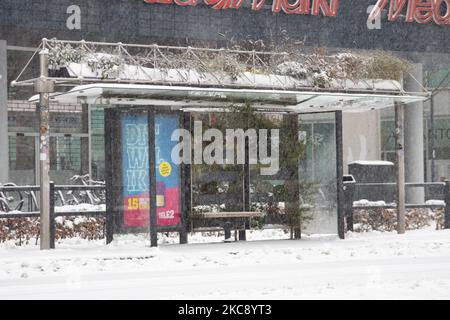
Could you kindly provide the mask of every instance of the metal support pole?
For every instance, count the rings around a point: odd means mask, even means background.
[[[192,226],[191,222],[192,204],[192,169],[191,164],[185,164],[184,167],[185,168],[184,173],[184,205],[185,223],[186,233],[192,232],[191,228]],[[184,128],[188,130],[191,133],[192,128],[191,123],[191,113],[184,113]],[[191,162],[192,160],[192,153],[191,155]]]
[[[227,220],[224,224],[224,231],[225,241],[229,241],[231,238],[231,233],[232,223],[228,221]]]
[[[398,234],[405,234],[405,170],[404,147],[404,103],[395,102],[395,122],[396,126],[395,130],[396,146],[396,165],[397,187],[397,230]]]
[[[250,211],[250,201],[251,203],[250,194],[250,155],[249,140],[247,137],[245,140],[245,163],[243,167],[244,174],[243,175],[243,209],[246,213]],[[239,230],[239,241],[246,241],[246,230],[250,228],[250,223],[248,218],[244,223],[245,229],[243,230]]]
[[[8,94],[7,75],[7,44],[5,40],[0,40],[0,150],[2,150],[0,153],[0,183],[5,183],[9,181],[9,161],[8,154],[7,150],[9,150],[8,136],[8,113],[7,98]]]
[[[55,215],[55,184],[52,180],[50,183],[50,247],[51,249],[55,249],[56,226]]]
[[[116,206],[116,200],[117,192],[115,192],[114,181],[115,171],[114,160],[113,140],[115,137],[113,128],[116,124],[115,119],[115,115],[111,109],[106,109],[105,112],[104,122],[105,138],[105,170],[106,192],[106,243],[109,244],[114,240],[115,220]]]
[[[435,137],[434,126],[435,122],[434,111],[434,95],[431,95],[430,102],[430,125],[429,134],[431,134],[429,138],[429,150],[431,150],[431,182],[435,182],[436,181],[435,172]]]
[[[344,207],[346,219],[346,230],[349,231],[354,231],[353,215],[353,207],[354,197],[355,187],[355,183],[354,181],[352,182],[344,182]]]
[[[299,120],[297,114],[285,114],[283,117],[280,146],[281,154],[281,166],[283,169],[286,176],[285,180],[284,191],[285,192],[286,212],[289,217],[289,222],[291,230],[291,238],[296,240],[301,239],[302,229],[302,217],[300,209],[300,196],[299,173],[299,167],[298,158],[292,155],[292,150],[296,150],[299,145],[298,134]]]
[[[149,155],[149,161],[150,197],[150,231],[151,247],[158,247],[157,228],[157,215],[156,192],[156,167],[155,145],[156,141],[155,126],[155,112],[153,109],[148,111],[148,133]]]
[[[335,118],[336,158],[336,163],[337,197],[337,218],[338,234],[340,239],[345,239],[345,203],[343,179],[343,138],[342,115],[342,111],[335,111]]]
[[[188,244],[188,219],[190,211],[191,205],[190,177],[190,173],[191,169],[190,164],[186,163],[182,163],[180,167],[181,167],[181,191],[181,215],[180,238],[180,244]],[[180,118],[180,123],[182,128],[188,130],[190,133],[190,113],[181,113]]]
[[[403,110],[404,149],[405,173],[405,183],[423,183],[425,180],[424,155],[424,131],[423,102],[415,102],[413,103],[408,103],[407,107]],[[404,89],[409,92],[419,92],[423,90],[422,81],[423,83],[423,68],[421,64],[415,64],[404,77]],[[415,187],[405,189],[405,202],[409,203],[420,204],[425,202],[425,187]]]
[[[39,113],[39,160],[40,166],[39,170],[40,192],[40,246],[41,250],[46,250],[51,248],[50,237],[50,198],[49,163],[50,165],[49,152],[50,139],[49,130],[49,94],[54,91],[53,88],[53,84],[48,79],[48,50],[44,48],[40,53],[40,77],[35,83],[35,91],[40,94],[40,99],[38,107]]]
[[[300,164],[296,158],[294,162],[291,163],[291,170],[292,194],[293,198],[292,205],[295,210],[300,210],[300,196],[299,173],[299,168]],[[295,146],[298,147],[299,145],[299,118],[298,114],[293,114],[289,120],[291,137],[292,141],[295,141]],[[294,239],[301,239],[302,235],[302,228],[303,218],[301,214],[298,214],[298,223],[294,230]]]
[[[81,156],[81,170],[82,174],[89,174],[90,179],[95,179],[98,177],[93,177],[91,167],[91,149],[90,126],[91,128],[90,121],[90,112],[89,105],[85,103],[81,104],[82,110],[82,132],[88,134],[88,138],[80,138]]]

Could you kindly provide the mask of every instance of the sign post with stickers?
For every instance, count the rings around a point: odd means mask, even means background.
[[[152,109],[141,110],[123,109],[119,111],[105,111],[110,113],[105,119],[105,127],[111,135],[112,143],[106,145],[107,163],[107,169],[110,182],[106,185],[113,200],[107,210],[113,213],[113,218],[107,220],[107,230],[111,233],[107,237],[111,243],[114,233],[137,233],[150,231],[151,245],[157,247],[157,232],[179,232],[181,236],[185,231],[182,197],[181,191],[183,184],[183,165],[176,164],[172,156],[172,151],[179,141],[171,141],[172,133],[182,126],[182,114],[177,112],[163,113],[156,112]]]

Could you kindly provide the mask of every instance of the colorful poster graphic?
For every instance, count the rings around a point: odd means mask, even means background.
[[[150,222],[150,191],[148,142],[148,120],[147,115],[126,115],[121,118],[122,132],[122,156],[124,223],[125,227],[148,227]],[[180,206],[180,168],[172,162],[171,155],[172,149],[178,143],[171,141],[172,132],[180,127],[177,115],[156,115],[155,120],[155,149],[156,185],[157,226],[174,227],[179,225],[181,219]]]
[[[148,120],[147,115],[127,115],[122,117],[121,121],[122,131],[122,157],[123,189],[124,223],[125,227],[145,227],[149,226],[150,216],[149,168],[148,145]]]
[[[155,145],[156,183],[157,222],[158,226],[169,226],[173,227],[179,225],[181,219],[180,206],[180,168],[172,162],[171,153],[177,142],[171,141],[171,136],[174,130],[179,129],[179,120],[177,115],[157,115],[155,119],[155,137],[156,141]]]

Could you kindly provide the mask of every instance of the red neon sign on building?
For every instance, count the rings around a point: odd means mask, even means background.
[[[292,14],[313,15],[318,16],[320,13],[325,16],[335,17],[337,15],[339,4],[339,0],[295,0],[292,3],[288,0],[273,0],[272,7],[272,11],[277,13],[282,11],[287,14]],[[216,10],[223,9],[238,9],[242,7],[244,0],[203,0],[205,4]],[[152,4],[156,3],[161,4],[175,4],[179,6],[195,6],[202,0],[143,0],[147,3]],[[251,9],[256,11],[260,10],[266,2],[266,0],[250,0],[252,3]]]
[[[414,22],[422,24],[428,23],[432,21],[439,25],[450,25],[450,0],[377,0],[373,10],[370,14],[369,19],[374,20],[379,18],[383,10],[388,8],[388,17],[389,21],[397,21],[401,16],[406,16],[405,21],[409,23]],[[317,16],[321,14],[328,17],[336,17],[338,12],[339,4],[339,0],[272,0],[272,11],[276,13],[283,12],[287,14],[291,14],[312,15]],[[235,9],[241,8],[245,0],[144,0],[144,2],[151,4],[165,4],[169,5],[174,4],[180,6],[195,6],[202,1],[207,5],[216,10]],[[249,0],[251,3],[251,9],[255,11],[259,10],[265,5],[267,0]]]
[[[394,21],[398,20],[400,16],[406,10],[405,21],[409,23],[416,21],[415,22],[422,24],[428,23],[433,20],[438,25],[450,25],[450,0],[378,0],[374,8],[370,14],[369,19],[376,19],[380,17],[382,11],[389,5],[388,17],[389,21]]]

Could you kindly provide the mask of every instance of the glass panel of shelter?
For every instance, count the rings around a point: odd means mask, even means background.
[[[315,208],[306,214],[313,219],[306,219],[302,222],[305,232],[318,233],[337,233],[336,153],[335,113],[329,113],[302,115],[289,115],[298,119],[298,138],[304,145],[304,156],[295,165],[298,175],[294,175],[299,183],[300,205],[312,204]],[[244,178],[245,167],[241,165],[221,165],[209,166],[204,164],[194,166],[192,176],[193,204],[193,212],[212,211],[245,211]],[[255,164],[250,165],[250,211],[262,211],[266,214],[263,220],[254,221],[249,227],[262,227],[269,228],[289,225],[289,218],[286,212],[285,190],[293,173],[289,173],[284,162],[280,159],[280,171],[273,175],[261,175],[261,165]],[[203,113],[194,115],[192,120],[202,121],[204,128],[217,126],[218,119],[226,117],[226,114]],[[283,137],[287,123],[283,114],[272,113],[265,116],[273,122],[274,128],[280,129],[281,151],[283,148]],[[202,227],[213,227],[210,222],[204,221]]]
[[[233,164],[214,164],[210,165],[203,162],[201,163],[194,163],[192,167],[192,202],[193,214],[201,213],[224,212],[235,212],[244,211],[244,204],[245,196],[243,192],[244,165],[235,163]],[[201,122],[202,126],[203,132],[208,129],[219,129],[223,134],[226,128],[232,129],[237,123],[230,123],[231,118],[225,113],[217,112],[218,113],[210,112],[208,113],[193,113],[191,117],[191,127],[193,122]],[[218,222],[213,220],[205,220],[197,219],[191,223],[191,229],[197,229],[204,228],[212,230],[218,226]],[[201,153],[210,142],[203,141]]]
[[[107,189],[112,190],[115,231],[119,233],[140,232],[148,232],[148,227],[154,226],[159,231],[178,231],[181,224],[181,166],[172,162],[171,152],[173,147],[177,142],[171,140],[172,132],[179,128],[181,124],[181,118],[179,113],[158,112],[154,113],[152,107],[143,107],[139,108],[123,108],[119,110],[108,110],[106,130],[113,133],[109,134],[107,143],[113,145],[111,149],[104,151],[111,165],[106,173],[111,179],[107,181]],[[152,179],[151,172],[152,164],[154,168],[155,179]],[[154,191],[154,203],[151,195]],[[153,222],[151,213],[155,213]],[[155,132],[150,134],[153,127]]]
[[[306,233],[336,234],[337,230],[337,179],[336,138],[336,125],[334,112],[323,113],[301,114],[299,118],[303,141],[306,146],[306,152],[300,166],[300,177],[301,181],[309,190],[304,191],[310,195],[306,198],[312,206],[311,210],[304,215],[308,216],[305,220],[304,231]]]

